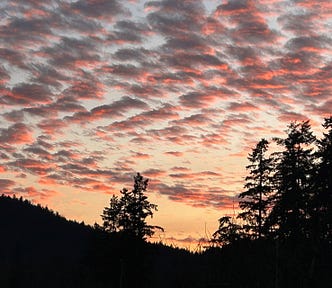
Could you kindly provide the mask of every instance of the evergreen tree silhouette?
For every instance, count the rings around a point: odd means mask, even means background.
[[[119,217],[121,210],[119,199],[116,195],[113,195],[110,200],[109,207],[105,207],[103,213],[103,215],[101,215],[103,221],[103,225],[102,229],[107,232],[114,233],[112,232],[117,232],[117,230],[120,224],[119,223]]]
[[[219,219],[219,225],[218,230],[213,233],[211,242],[218,245],[219,246],[224,246],[232,244],[239,240],[243,238],[243,234],[242,227],[238,224],[236,223],[234,218],[230,216],[224,216]]]
[[[311,200],[313,166],[314,158],[312,145],[316,139],[311,130],[310,121],[305,121],[300,123],[292,122],[288,127],[286,139],[280,138],[275,138],[276,142],[285,149],[281,152],[277,153],[277,159],[276,172],[273,180],[276,187],[276,194],[273,196],[274,204],[268,220],[269,225],[275,228],[278,236],[284,238],[290,238],[295,239],[308,237],[308,219],[311,217],[309,204]]]
[[[268,149],[268,141],[265,139],[261,139],[256,146],[248,156],[248,160],[252,163],[245,168],[250,171],[248,176],[245,179],[246,183],[244,187],[248,190],[240,193],[239,198],[244,199],[239,202],[240,207],[243,211],[237,216],[246,221],[247,225],[245,225],[247,233],[256,235],[257,238],[261,238],[263,225],[267,214],[269,201],[268,198],[272,191],[271,180],[271,173],[273,169],[272,158],[265,156]]]
[[[313,223],[313,228],[314,232],[318,235],[321,240],[328,240],[332,244],[332,116],[324,120],[323,127],[328,131],[323,134],[323,138],[317,141],[318,150],[316,154],[318,160],[317,169],[317,173],[315,179],[315,183],[314,187],[315,191],[314,198],[312,203],[315,216]]]
[[[148,225],[145,218],[153,216],[153,211],[157,211],[157,205],[149,202],[147,197],[144,193],[146,192],[148,184],[148,179],[144,179],[138,172],[134,179],[134,188],[130,191],[124,187],[120,192],[122,197],[118,198],[117,196],[113,195],[110,200],[110,206],[104,208],[103,213],[101,216],[103,221],[103,227],[105,231],[112,232],[121,232],[125,235],[141,239],[147,239],[145,238],[154,234],[155,229],[159,229],[163,230],[161,227]]]

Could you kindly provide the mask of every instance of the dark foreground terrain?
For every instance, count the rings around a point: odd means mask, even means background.
[[[283,242],[263,240],[257,241],[242,240],[222,248],[210,248],[200,254],[195,254],[188,251],[159,244],[153,244],[126,238],[118,234],[109,235],[98,229],[67,220],[46,208],[33,205],[27,201],[0,196],[0,288],[75,287],[118,288],[127,287],[186,287],[190,288],[217,287],[274,287],[331,287],[332,279],[332,255],[331,244],[322,242],[318,246],[308,242]]]

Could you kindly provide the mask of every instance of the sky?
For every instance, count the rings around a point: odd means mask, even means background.
[[[131,189],[135,173],[139,172],[149,180],[148,198],[160,208],[150,223],[165,227],[165,232],[157,234],[154,239],[191,248],[211,236],[217,227],[219,217],[233,214],[238,209],[237,196],[243,189],[248,154],[261,138],[283,137],[287,125],[292,121],[310,120],[314,131],[319,131],[324,117],[329,117],[332,110],[332,1],[282,0],[233,1],[167,0],[160,1],[118,0],[19,0],[11,1],[1,0],[0,8],[0,193],[26,198],[57,211],[65,217],[90,224],[101,223],[101,214],[112,194],[118,194],[123,187]]]

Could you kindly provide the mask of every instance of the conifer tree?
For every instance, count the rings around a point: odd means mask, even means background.
[[[323,138],[317,141],[318,150],[316,155],[318,159],[317,169],[317,173],[315,176],[315,183],[314,187],[315,191],[314,198],[312,202],[315,213],[315,218],[313,222],[313,228],[318,235],[321,240],[329,240],[332,244],[332,116],[325,119],[323,126],[327,131],[323,136]]]
[[[249,174],[245,179],[246,183],[244,187],[248,190],[240,193],[239,198],[244,199],[239,202],[240,208],[244,211],[237,216],[247,222],[246,229],[249,234],[254,234],[257,238],[261,238],[263,232],[262,230],[268,210],[268,196],[272,193],[271,180],[271,173],[273,169],[272,158],[265,156],[268,149],[268,141],[265,139],[261,139],[256,146],[248,156],[248,160],[252,163],[245,168],[249,170]]]
[[[230,216],[224,216],[219,219],[219,225],[218,230],[213,233],[211,242],[218,245],[223,246],[230,245],[243,238],[243,234],[242,227],[234,221],[236,220]]]
[[[109,207],[105,207],[102,215],[101,215],[103,222],[103,227],[104,231],[112,233],[117,231],[118,228],[120,224],[119,223],[119,215],[121,211],[121,207],[117,196],[113,195],[110,200],[110,202]]]
[[[314,159],[312,144],[315,142],[315,137],[313,134],[308,120],[300,123],[292,122],[288,127],[286,139],[280,138],[275,138],[276,142],[285,149],[281,152],[277,154],[277,161],[276,172],[273,180],[276,187],[276,193],[273,198],[274,202],[273,208],[269,216],[268,222],[270,226],[275,228],[278,236],[284,238],[290,238],[294,239],[308,237],[309,223],[308,219],[311,217],[309,202],[311,201],[313,165]]]
[[[138,172],[134,179],[134,187],[132,192],[125,188],[120,191],[122,196],[119,198],[114,195],[111,198],[109,207],[105,207],[101,216],[103,221],[103,230],[110,232],[121,232],[129,236],[143,239],[154,234],[155,229],[162,229],[161,227],[148,225],[145,218],[153,216],[153,211],[157,211],[157,205],[149,202],[147,197],[144,193],[146,192],[148,184],[148,179],[144,179]]]

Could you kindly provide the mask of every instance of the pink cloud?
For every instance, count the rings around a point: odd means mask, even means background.
[[[35,104],[44,104],[51,103],[52,97],[52,92],[47,88],[49,87],[36,84],[30,84],[24,83],[14,87],[11,91],[11,93],[6,95],[6,100],[8,104],[19,105],[27,105],[29,106]]]
[[[146,103],[139,99],[127,97],[123,97],[119,100],[115,101],[111,104],[98,106],[90,110],[91,111],[78,112],[71,116],[65,118],[67,121],[77,123],[83,123],[95,121],[104,118],[111,118],[118,117],[122,115],[122,113],[127,112],[133,109],[146,109],[149,107]]]
[[[46,175],[57,167],[53,164],[48,162],[45,162],[33,159],[19,159],[9,163],[8,164],[9,167],[18,168],[23,171],[25,171],[29,173],[41,176],[42,176]]]
[[[18,187],[13,189],[13,193],[14,193],[29,199],[34,203],[38,203],[46,205],[49,203],[50,199],[60,194],[56,191],[54,190],[44,189],[36,189],[36,188],[32,186],[27,186],[29,187]]]
[[[13,194],[12,189],[12,187],[16,184],[13,180],[7,179],[0,179],[0,185],[2,188],[2,189],[1,193],[7,195]]]
[[[66,122],[59,119],[51,119],[47,120],[42,120],[37,126],[45,133],[51,136],[60,135],[64,133],[64,127],[65,129],[68,125]]]
[[[151,155],[144,153],[138,152],[134,152],[134,155],[132,157],[135,159],[147,159],[151,158]]]
[[[227,109],[231,110],[232,111],[247,112],[251,111],[255,111],[259,110],[259,108],[252,104],[248,102],[239,103],[235,102],[232,102]]]
[[[300,121],[304,121],[308,120],[308,117],[304,115],[298,113],[292,112],[282,112],[280,116],[278,116],[278,119],[284,122]]]
[[[177,172],[185,172],[192,171],[186,167],[179,167],[175,166],[177,167],[172,167],[171,170]]]
[[[187,187],[181,184],[170,186],[160,183],[151,183],[151,189],[169,197],[173,201],[185,203],[194,207],[198,207],[205,208],[211,206],[218,208],[222,207],[224,209],[232,209],[234,202],[234,198],[226,195],[225,191],[219,189],[219,190],[214,189],[209,191],[205,191],[195,188]]]
[[[169,155],[177,157],[181,157],[185,154],[183,152],[175,151],[169,151],[164,153],[165,155]]]
[[[153,178],[153,181],[156,182],[156,178],[163,177],[166,175],[166,171],[158,169],[147,169],[149,170],[145,170],[142,172],[142,176],[143,175],[149,178]]]
[[[23,123],[17,123],[10,126],[6,129],[0,129],[0,142],[2,142],[2,145],[15,144],[20,144],[31,143],[33,140],[33,134],[31,129]]]
[[[73,83],[70,87],[66,89],[63,93],[66,97],[70,96],[75,98],[76,99],[89,99],[102,98],[105,92],[105,86],[103,83],[99,82],[89,82],[81,80],[80,81]],[[84,67],[84,66],[81,61],[81,63],[75,63],[80,67]]]

